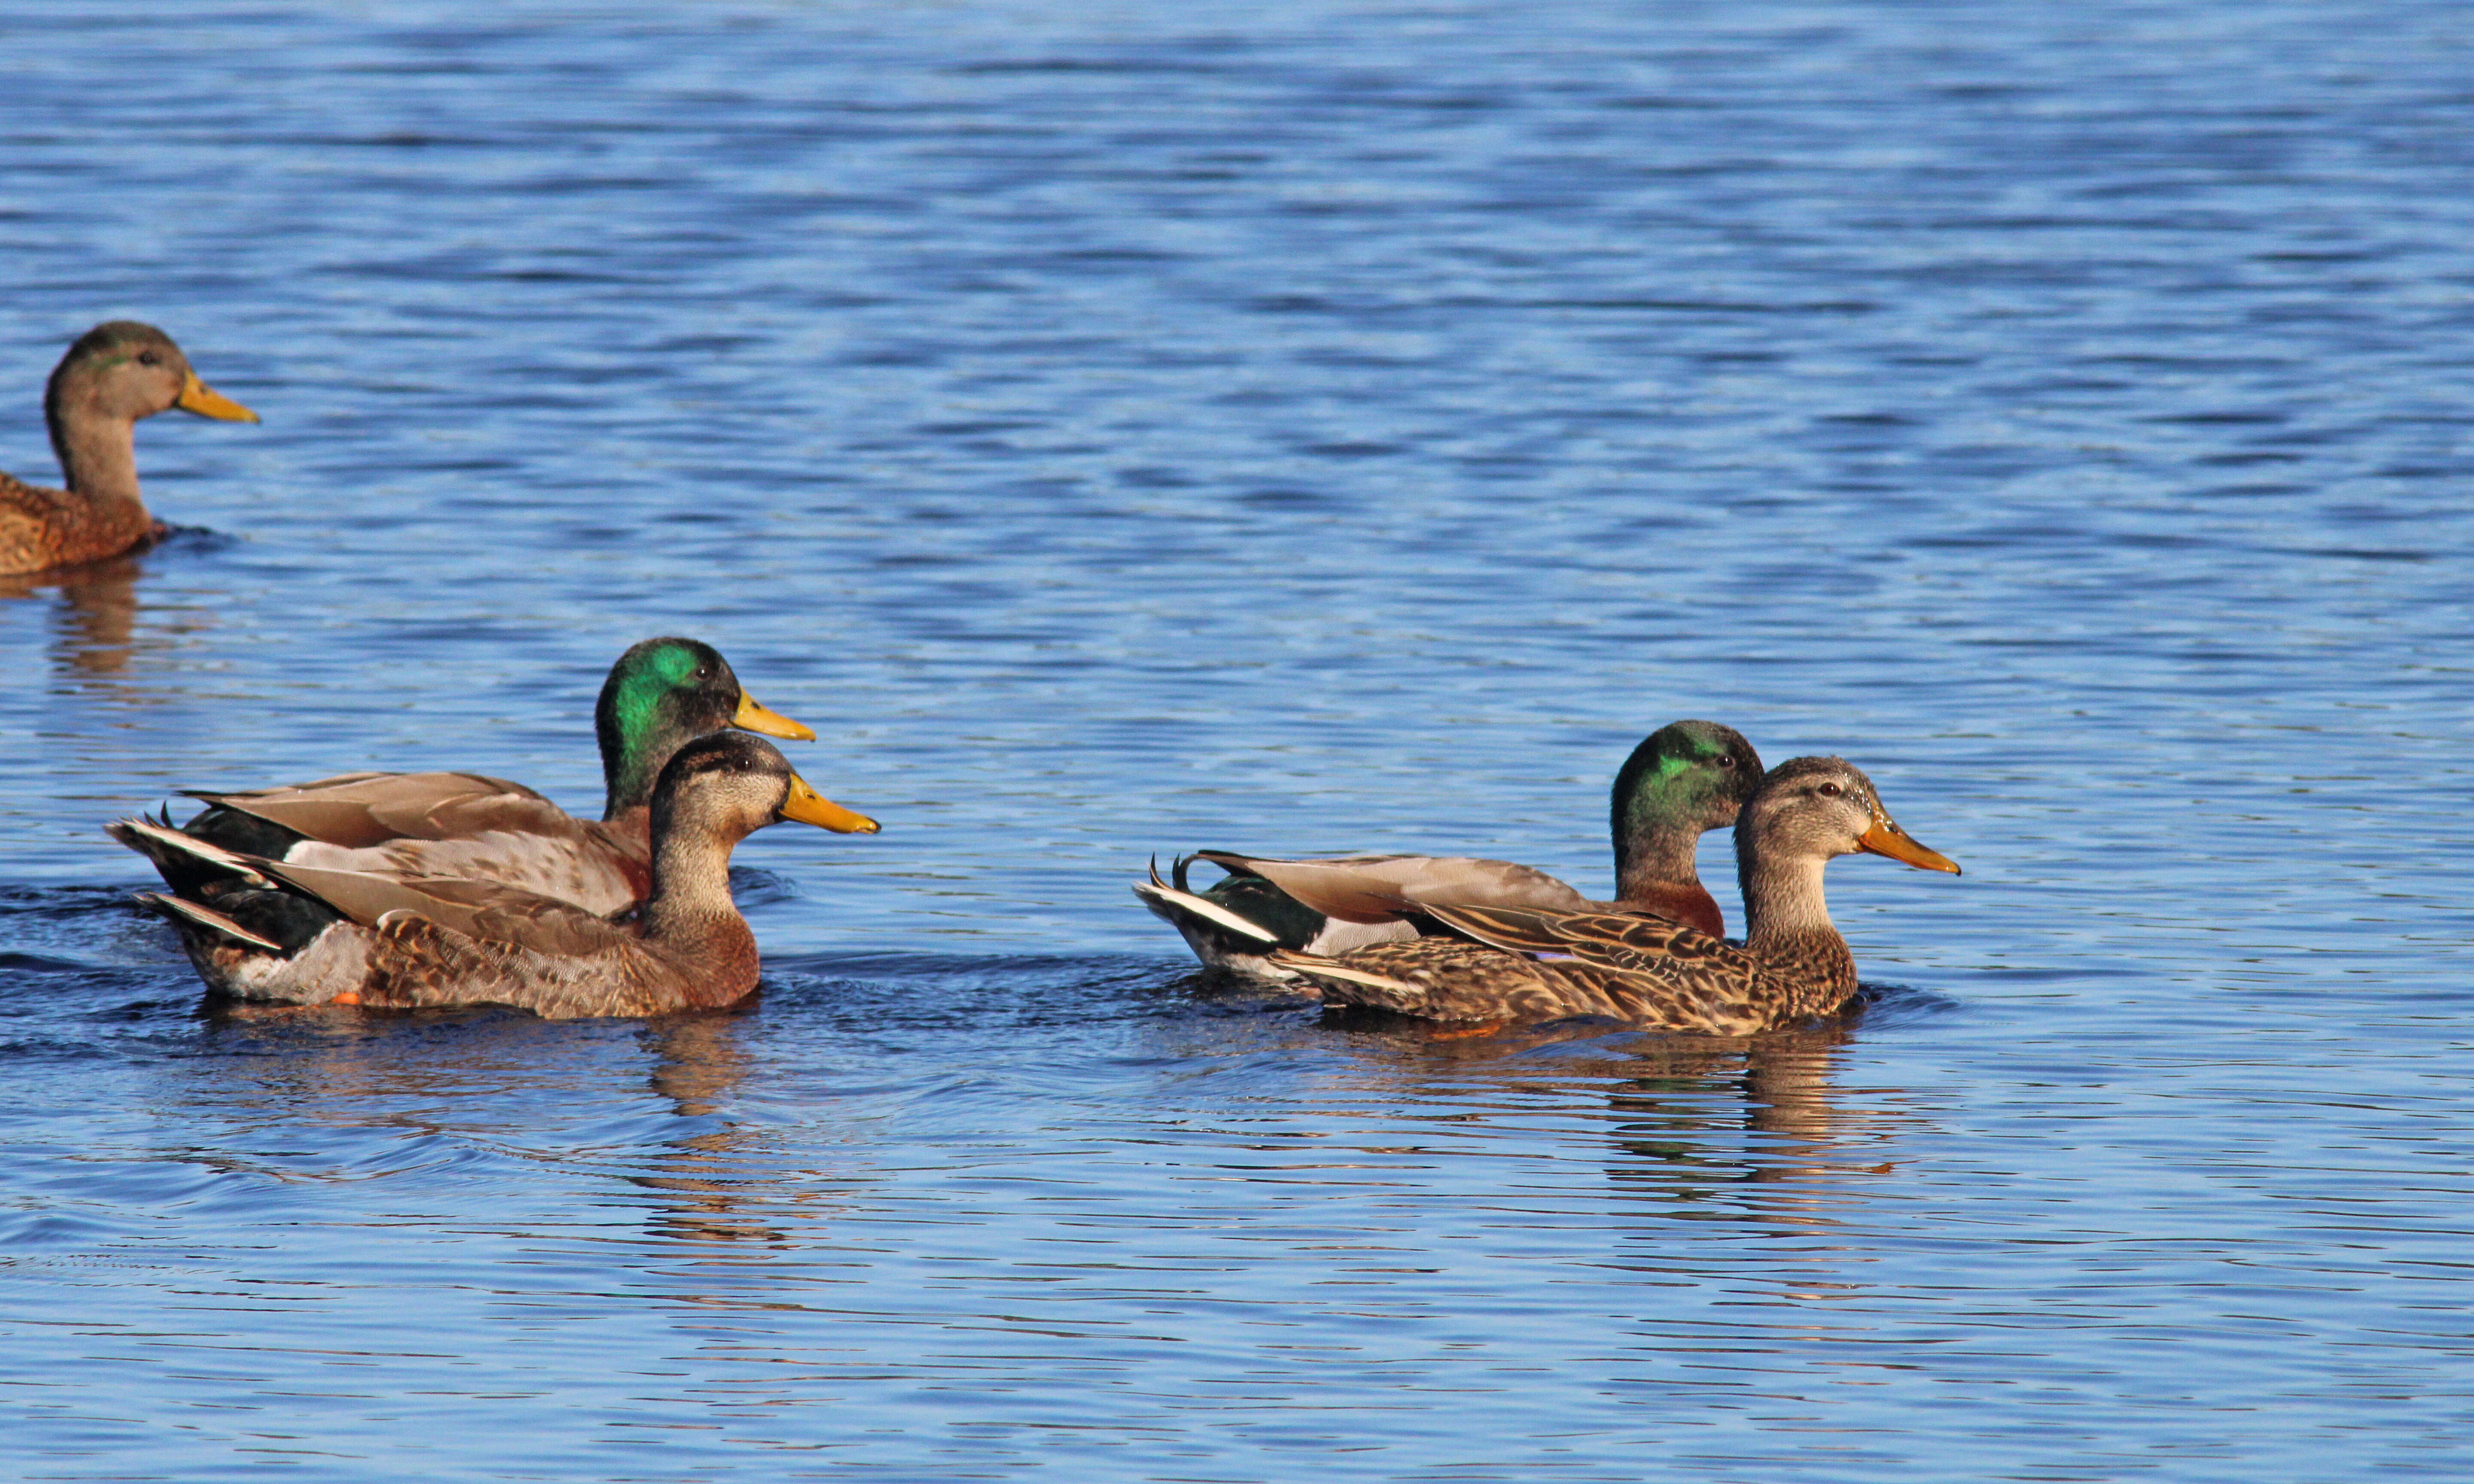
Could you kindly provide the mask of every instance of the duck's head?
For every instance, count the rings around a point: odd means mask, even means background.
[[[57,437],[64,422],[81,419],[129,422],[176,408],[215,419],[258,422],[255,413],[208,388],[191,369],[180,347],[162,330],[138,322],[121,321],[102,323],[76,340],[56,368],[46,387],[45,407]]]
[[[1913,840],[1886,812],[1871,780],[1856,767],[1837,757],[1813,756],[1791,759],[1771,770],[1743,808],[1735,826],[1738,861],[1805,859],[1818,862],[1859,851],[1876,853],[1923,869],[1961,874],[1956,863]]]
[[[1614,832],[1621,839],[1631,827],[1664,820],[1684,824],[1695,833],[1731,825],[1762,779],[1761,764],[1751,743],[1734,729],[1708,721],[1683,720],[1659,729],[1637,746],[1618,772],[1612,794]]]
[[[799,777],[774,746],[746,732],[723,731],[696,739],[680,748],[663,769],[651,799],[651,831],[658,843],[678,831],[727,846],[770,824],[791,820],[844,833],[877,833],[879,823],[826,800]]]
[[[709,645],[688,638],[666,635],[633,644],[612,666],[595,705],[595,726],[608,791],[605,819],[647,802],[664,766],[689,741],[732,728],[795,740],[813,740],[813,730],[757,703],[746,691],[724,658]]]

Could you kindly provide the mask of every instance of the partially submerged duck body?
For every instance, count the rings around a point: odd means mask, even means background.
[[[1724,932],[1719,908],[1696,877],[1695,848],[1702,832],[1730,825],[1762,776],[1758,754],[1738,731],[1713,723],[1684,720],[1661,729],[1638,745],[1616,776],[1610,802],[1618,895],[1613,901],[1594,901],[1552,875],[1519,864],[1481,858],[1379,855],[1288,861],[1210,850],[1176,860],[1167,882],[1156,874],[1132,889],[1147,907],[1176,927],[1204,964],[1262,978],[1293,981],[1298,972],[1282,954],[1296,952],[1330,957],[1381,944],[1417,939],[1435,907],[1492,907],[1641,917],[1689,923],[1714,936]],[[1229,874],[1201,893],[1189,888],[1186,872],[1195,859],[1215,865]]]
[[[134,421],[175,408],[218,420],[257,421],[256,414],[204,385],[167,334],[138,322],[111,322],[96,326],[72,345],[46,383],[45,414],[51,441],[62,469],[65,489],[52,489],[0,473],[0,574],[25,573],[118,556],[158,539],[166,529],[144,507],[136,475],[133,436]]]
[[[653,890],[640,912],[619,920],[504,884],[311,867],[230,852],[144,820],[116,821],[109,832],[155,861],[172,890],[137,898],[174,923],[193,964],[211,991],[248,1000],[401,1009],[475,1004],[508,1005],[551,1017],[648,1015],[729,1006],[754,992],[760,966],[755,941],[728,894],[728,858],[737,842],[766,825],[788,819],[843,832],[876,832],[877,824],[818,797],[767,742],[727,731],[688,744],[665,767],[650,802]]]
[[[1859,851],[1882,854],[1917,867],[1958,874],[1957,865],[1912,840],[1882,808],[1869,778],[1841,758],[1807,757],[1783,763],[1768,775],[1736,822],[1736,849],[1749,929],[1740,945],[1683,924],[1628,915],[1489,906],[1431,906],[1426,915],[1446,933],[1323,956],[1281,948],[1272,956],[1316,988],[1327,1003],[1363,1005],[1438,1020],[1522,1022],[1589,1016],[1647,1027],[1742,1036],[1840,1011],[1858,988],[1854,959],[1827,915],[1821,874],[1830,858]]]
[[[307,783],[243,792],[191,792],[210,806],[180,828],[190,837],[223,850],[315,868],[498,882],[608,915],[643,900],[651,889],[650,800],[655,780],[670,757],[690,740],[730,728],[807,741],[813,730],[756,703],[716,650],[691,638],[660,637],[635,644],[615,662],[596,701],[595,724],[604,772],[606,811],[600,821],[573,818],[542,794],[518,783],[471,773],[355,773]]]

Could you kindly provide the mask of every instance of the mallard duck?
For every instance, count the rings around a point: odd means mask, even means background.
[[[1660,1028],[1740,1036],[1839,1011],[1856,992],[1853,956],[1827,915],[1822,868],[1833,857],[1864,850],[1920,868],[1959,874],[1959,866],[1913,840],[1885,811],[1869,778],[1836,757],[1800,757],[1770,771],[1735,824],[1735,845],[1748,925],[1740,945],[1689,926],[1639,916],[1493,906],[1429,905],[1427,914],[1451,934],[1370,945],[1330,957],[1276,948],[1271,957],[1319,989],[1326,1003],[1365,1005],[1444,1021],[1529,1021],[1592,1015]]]
[[[691,638],[661,637],[640,641],[615,661],[595,704],[595,725],[605,778],[605,812],[600,822],[576,819],[532,788],[469,773],[357,774],[248,792],[190,792],[210,806],[181,827],[182,832],[221,850],[319,868],[484,880],[516,886],[608,915],[643,899],[650,889],[649,801],[659,770],[690,740],[732,727],[783,738],[813,740],[813,730],[756,703],[716,650]]]
[[[623,922],[500,883],[308,867],[220,850],[140,819],[115,822],[109,831],[155,860],[173,892],[139,894],[138,900],[173,922],[196,969],[212,991],[246,999],[402,1008],[498,1003],[556,1017],[643,1015],[728,1006],[755,990],[760,963],[753,936],[728,893],[728,862],[734,845],[758,828],[788,819],[843,832],[875,833],[879,825],[818,796],[769,743],[742,732],[723,732],[690,742],[670,757],[651,794],[652,891],[641,910]]]
[[[255,413],[205,386],[168,334],[151,325],[122,320],[98,325],[74,342],[47,381],[45,414],[51,441],[64,475],[66,490],[38,487],[0,472],[0,573],[20,573],[109,558],[147,544],[168,529],[149,515],[140,496],[133,443],[135,420],[176,408],[219,420],[258,422]]]
[[[1482,858],[1377,855],[1286,861],[1208,850],[1174,862],[1172,882],[1153,873],[1132,890],[1151,910],[1176,926],[1204,964],[1272,980],[1295,977],[1272,956],[1280,947],[1326,957],[1379,943],[1418,937],[1415,917],[1435,905],[1490,906],[1644,915],[1687,923],[1712,936],[1723,935],[1723,916],[1695,873],[1695,848],[1702,832],[1729,825],[1762,776],[1758,754],[1741,733],[1716,723],[1686,720],[1664,726],[1637,745],[1616,775],[1610,801],[1617,895],[1613,901],[1593,901],[1561,880],[1526,866]],[[1198,858],[1230,873],[1204,893],[1188,889],[1187,867]]]

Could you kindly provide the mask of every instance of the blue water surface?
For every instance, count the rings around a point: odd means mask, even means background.
[[[0,593],[0,1463],[23,1479],[1826,1481],[2449,1479],[2474,1473],[2474,952],[2466,893],[2474,372],[2474,23],[2444,3],[1186,4],[55,4],[0,16],[0,468],[50,480],[38,393],[66,341],[108,317],[159,323],[262,427],[158,418],[138,434],[150,504],[182,532],[133,562]],[[647,1022],[215,1010],[165,927],[125,905],[150,874],[99,826],[176,794],[372,768],[474,768],[594,806],[593,691],[627,642],[670,631],[716,643],[761,700],[819,729],[793,762],[884,834],[769,830],[737,857],[767,979],[744,1014]],[[1515,858],[1604,890],[1606,782],[1643,732],[1683,715],[1739,726],[1769,757],[1844,754],[1964,879],[1842,861],[1830,890],[1874,994],[1855,1019],[1741,1043],[1640,1036],[1594,1024],[1464,1039],[1316,1011],[1208,979],[1126,892],[1153,851],[1420,850]]]

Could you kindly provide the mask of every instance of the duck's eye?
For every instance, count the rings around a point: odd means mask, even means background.
[[[1722,754],[1716,758],[1716,764],[1719,768],[1731,770],[1736,766],[1736,759],[1731,754]]]
[[[160,365],[159,358],[157,352],[150,350],[140,352],[137,358],[140,364],[151,367]]]
[[[1819,784],[1819,792],[1826,797],[1837,797],[1841,795],[1843,790],[1841,785],[1833,781],[1825,781]]]

